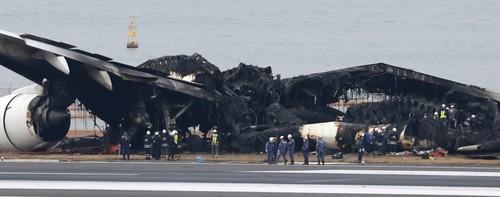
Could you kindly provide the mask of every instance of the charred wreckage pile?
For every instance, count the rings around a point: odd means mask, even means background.
[[[109,125],[103,138],[97,144],[117,143],[122,133],[126,132],[133,137],[133,147],[140,150],[146,130],[157,131],[176,128],[182,136],[193,134],[189,142],[193,151],[200,150],[201,138],[214,126],[218,127],[222,149],[229,151],[250,152],[263,151],[265,142],[272,136],[285,136],[292,133],[298,143],[300,137],[307,136],[313,139],[319,135],[323,136],[329,148],[348,152],[355,148],[354,139],[357,133],[363,130],[377,128],[396,129],[401,148],[414,148],[425,149],[441,147],[451,151],[459,150],[465,153],[500,152],[500,133],[499,94],[477,87],[463,84],[383,63],[360,66],[282,79],[279,75],[274,75],[270,67],[260,67],[241,63],[237,67],[223,71],[198,54],[190,55],[167,56],[149,60],[136,67],[116,62],[110,58],[81,50],[72,45],[28,34],[16,34],[0,30],[0,64],[36,83],[37,87],[27,87],[0,98],[0,108],[4,109],[4,128],[0,130],[0,150],[15,151],[28,151],[45,149],[61,139],[67,134],[70,117],[67,107],[77,100],[91,112]],[[58,147],[71,147],[72,140],[63,140]],[[447,117],[434,117],[434,113],[446,110]],[[196,132],[187,128],[200,128]]]
[[[241,63],[236,67],[222,72],[197,53],[191,56],[167,56],[150,60],[140,65],[138,69],[183,78],[188,78],[194,82],[205,85],[208,89],[217,92],[218,99],[213,102],[195,101],[174,123],[185,132],[189,126],[200,124],[202,130],[207,131],[214,125],[218,125],[223,135],[223,145],[226,150],[243,152],[262,151],[265,143],[270,136],[285,136],[290,133],[297,138],[306,135],[313,138],[320,131],[311,131],[315,124],[333,122],[333,125],[318,129],[331,138],[330,148],[338,148],[347,152],[352,150],[355,134],[365,128],[380,125],[396,128],[401,139],[411,139],[410,144],[422,149],[442,147],[454,152],[460,146],[479,144],[491,139],[500,138],[499,95],[483,89],[458,83],[409,70],[381,63],[283,79],[278,75],[273,75],[271,67],[259,67]],[[448,116],[445,123],[433,115],[440,111],[442,104],[453,105],[455,111]],[[151,125],[166,125],[161,118],[151,121]],[[181,98],[171,97],[168,101],[183,102]]]

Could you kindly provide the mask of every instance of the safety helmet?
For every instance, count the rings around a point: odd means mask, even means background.
[[[446,110],[449,110],[451,108],[447,107],[446,106]]]
[[[398,130],[395,128],[393,128],[392,131],[396,132]]]
[[[320,135],[317,137],[320,139],[322,139],[322,136]]]
[[[173,130],[172,132],[173,134],[177,134],[179,132],[177,130]]]
[[[159,135],[159,132],[155,132],[155,135]]]
[[[166,134],[167,130],[166,132],[166,129],[163,129],[162,132],[164,134]]]
[[[438,115],[438,112],[434,112],[434,115]]]
[[[269,142],[272,142],[273,141],[273,137],[270,137],[269,140]]]
[[[150,135],[151,134],[149,130],[145,133],[148,135]]]
[[[280,139],[284,139],[284,136],[280,136]]]
[[[454,108],[455,106],[453,104],[449,107]]]
[[[288,134],[288,138],[292,138],[292,134]]]
[[[215,129],[212,131],[215,133],[217,133],[217,130]]]
[[[442,104],[441,107],[443,107],[443,108],[447,106],[444,104]]]
[[[471,118],[476,118],[476,116],[477,115],[473,114],[472,113]]]

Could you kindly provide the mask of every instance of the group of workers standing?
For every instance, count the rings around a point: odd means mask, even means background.
[[[357,158],[359,163],[364,163],[363,157],[365,153],[373,153],[377,155],[383,155],[387,153],[392,154],[396,153],[398,150],[398,142],[400,137],[398,137],[397,128],[392,128],[389,132],[385,126],[381,128],[375,128],[371,130],[367,128],[360,132],[356,134],[355,139],[357,151]]]
[[[412,145],[414,149],[418,147],[423,147],[435,149],[439,147],[444,147],[451,151],[455,150],[457,145],[460,144],[460,140],[466,140],[468,135],[472,134],[473,123],[477,122],[477,118],[475,114],[465,114],[453,104],[450,105],[442,104],[440,108],[434,111],[433,116],[429,118],[425,113],[419,120],[419,124],[427,124],[429,121],[434,122],[428,127],[422,127],[424,132],[429,133],[429,130],[432,129],[440,133],[445,133],[447,138],[447,142],[436,143],[436,136],[423,136],[424,139],[430,139],[433,140],[426,145],[422,142]],[[358,162],[364,163],[363,159],[364,153],[373,153],[377,155],[383,155],[387,153],[394,154],[402,149],[399,148],[405,145],[400,141],[401,135],[396,128],[389,129],[385,127],[371,129],[365,128],[362,132],[358,133],[355,138],[357,150]]]
[[[437,112],[435,112],[433,118],[431,118],[435,121],[439,121],[442,129],[446,130],[446,134],[447,142],[438,144],[452,152],[454,152],[458,148],[457,146],[470,143],[470,139],[472,134],[478,130],[480,126],[484,116],[478,115],[459,109],[454,105],[447,106],[446,104],[442,104],[441,109]],[[424,119],[430,119],[425,117]]]
[[[295,145],[295,141],[292,135],[289,133],[286,140],[284,136],[280,136],[279,143],[276,137],[270,137],[268,142],[265,145],[265,151],[267,156],[267,160],[268,164],[275,164],[279,163],[280,158],[283,158],[284,165],[288,164],[287,154],[290,161],[290,165],[294,165]],[[321,162],[324,166],[325,161],[324,157],[326,148],[326,142],[319,135],[316,145],[316,150],[318,161],[319,166]],[[309,165],[310,141],[306,135],[303,139],[302,148],[301,148],[304,159],[304,165]]]
[[[147,130],[143,140],[144,155],[146,160],[152,160],[150,159],[158,160],[165,157],[169,160],[174,160],[176,155],[182,152],[183,144],[182,146],[181,138],[182,138],[176,128],[170,131],[163,129],[161,133],[156,131],[152,136],[151,131]],[[214,158],[218,157],[219,151],[219,145],[220,141],[216,125],[207,133],[208,140],[211,146],[212,157]],[[125,131],[120,139],[120,153],[124,160],[130,160],[131,138]]]
[[[155,132],[154,135],[151,135],[151,131],[146,131],[143,142],[143,146],[145,153],[145,159],[149,160],[153,159],[158,160],[167,156],[168,160],[172,159],[173,161],[175,155],[179,153],[180,137],[178,131],[174,129],[170,132],[168,132],[164,128],[160,136],[160,132]],[[120,152],[124,160],[130,160],[130,155],[131,139],[127,132],[124,132],[120,140]]]
[[[166,129],[163,129],[160,135],[160,132],[156,132],[152,136],[150,131],[147,131],[143,141],[143,145],[145,152],[145,160],[152,160],[150,159],[158,160],[167,156],[167,160],[174,160],[175,155],[179,153],[180,145],[180,137],[179,132],[175,129],[169,132],[168,133]]]

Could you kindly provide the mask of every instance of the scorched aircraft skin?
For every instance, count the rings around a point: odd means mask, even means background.
[[[499,94],[477,87],[459,83],[407,69],[381,63],[360,66],[282,79],[279,75],[273,75],[271,67],[259,67],[242,63],[234,68],[223,71],[198,54],[190,55],[166,56],[149,60],[136,67],[116,62],[110,58],[80,50],[71,45],[28,34],[16,34],[0,30],[0,64],[43,87],[36,92],[28,91],[35,98],[25,100],[14,110],[10,110],[10,105],[17,103],[15,95],[4,99],[6,103],[0,103],[4,113],[4,128],[1,137],[10,139],[2,142],[11,148],[22,151],[41,148],[66,136],[69,120],[67,107],[77,99],[89,110],[108,124],[107,136],[112,144],[124,130],[134,137],[136,145],[140,145],[142,136],[147,129],[156,130],[175,127],[184,132],[191,126],[200,125],[200,129],[205,132],[215,125],[219,127],[223,149],[245,152],[262,151],[269,137],[293,134],[299,148],[302,136],[314,137],[320,133],[326,137],[330,148],[351,151],[355,133],[367,127],[374,128],[378,125],[397,129],[401,140],[406,139],[419,148],[430,148],[423,145],[440,146],[453,151],[461,146],[479,144],[500,137]],[[461,112],[455,119],[459,124],[472,114],[478,117],[474,124],[474,132],[464,132],[459,128],[447,129],[431,117],[442,104],[454,104]],[[5,120],[14,111],[27,119],[18,121],[29,122],[21,135],[40,137],[25,148],[19,148],[24,141],[17,142],[10,138],[12,131]]]

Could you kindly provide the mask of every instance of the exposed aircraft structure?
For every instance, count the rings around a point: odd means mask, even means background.
[[[263,68],[250,65],[242,64],[235,68],[221,72],[210,64],[209,69],[201,64],[197,65],[180,63],[192,58],[202,58],[195,55],[190,57],[186,56],[168,56],[148,61],[138,67],[163,73],[178,72],[184,76],[194,73],[205,73],[198,83],[209,84],[221,93],[221,102],[211,110],[205,109],[207,114],[214,114],[219,119],[210,121],[223,127],[230,146],[225,148],[241,151],[253,151],[262,149],[269,136],[279,136],[291,133],[298,137],[303,135],[303,128],[316,123],[324,123],[331,126],[332,145],[339,144],[338,139],[344,135],[341,149],[350,150],[353,144],[354,134],[366,126],[385,125],[396,128],[401,140],[422,149],[427,149],[438,146],[453,150],[462,145],[472,144],[500,136],[498,110],[499,94],[484,89],[455,82],[382,63],[367,65],[284,79],[274,76],[270,67]],[[460,110],[453,118],[458,124],[451,129],[446,129],[441,121],[432,118],[433,113],[438,111],[442,103],[455,105]],[[478,117],[474,122],[473,133],[459,127],[463,121],[473,113]],[[333,123],[341,118],[342,122]]]
[[[498,140],[486,141],[479,144],[478,144],[459,147],[457,151],[458,152],[467,156],[470,158],[477,159],[500,159],[500,140],[496,139]]]
[[[13,71],[42,86],[43,90],[36,93],[15,92],[11,95],[2,98],[3,113],[1,149],[5,151],[31,151],[61,139],[66,135],[69,125],[69,116],[67,107],[77,99],[96,115],[110,125],[109,139],[114,140],[125,130],[132,136],[141,137],[146,129],[152,129],[157,125],[170,121],[171,114],[179,113],[178,109],[170,109],[166,104],[173,105],[168,99],[175,98],[182,102],[174,103],[181,106],[204,101],[214,101],[216,97],[214,92],[206,90],[203,85],[193,83],[142,71],[134,67],[113,61],[109,58],[96,54],[88,53],[68,44],[54,41],[27,34],[20,35],[0,30],[0,64]],[[157,113],[166,114],[164,119],[158,119],[149,115]],[[38,136],[37,140],[28,142],[21,140],[30,136]],[[16,129],[16,127],[28,127],[21,129]],[[156,109],[153,113],[148,109]],[[6,121],[13,117],[13,121]]]
[[[113,142],[123,129],[136,137],[135,145],[140,145],[140,140],[146,129],[159,130],[175,126],[184,132],[191,126],[199,124],[202,131],[207,131],[216,124],[222,136],[221,140],[223,149],[246,152],[262,150],[269,137],[292,134],[296,137],[324,135],[330,147],[348,151],[352,149],[355,133],[366,127],[396,127],[401,140],[405,140],[422,149],[440,146],[454,151],[459,146],[477,144],[500,137],[499,94],[484,89],[455,82],[406,69],[382,63],[354,67],[284,79],[274,75],[270,67],[259,67],[242,63],[233,69],[222,71],[199,54],[161,57],[147,61],[137,67],[121,64],[103,56],[82,51],[71,45],[27,34],[16,34],[0,31],[0,64],[42,86],[44,91],[36,93],[33,99],[27,99],[29,109],[19,104],[19,110],[14,111],[6,107],[1,108],[6,114],[15,113],[27,114],[30,122],[22,135],[36,135],[43,139],[21,149],[17,144],[26,142],[13,140],[0,150],[31,150],[59,140],[66,134],[67,118],[66,109],[76,98],[96,115],[110,125],[107,137]],[[432,114],[438,110],[442,103],[455,105],[460,111],[447,121],[457,122],[451,129],[444,128],[443,121],[431,118]],[[473,129],[464,129],[459,125],[473,114],[477,117],[471,124]],[[11,130],[5,127],[2,131],[10,137]]]

